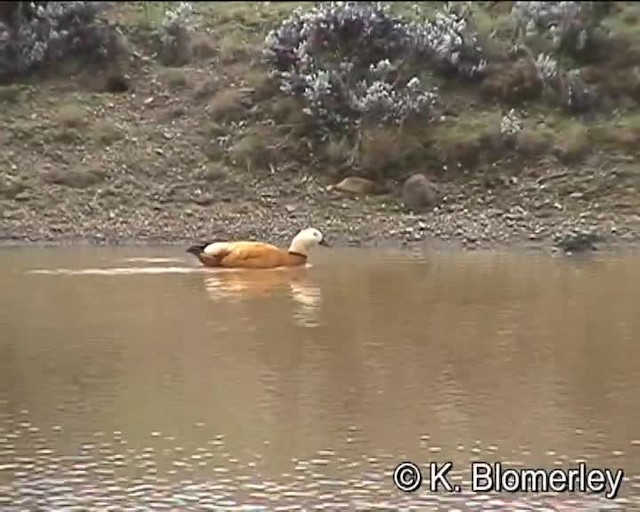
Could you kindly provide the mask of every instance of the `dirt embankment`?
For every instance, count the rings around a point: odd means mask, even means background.
[[[356,162],[339,140],[319,151],[306,143],[300,106],[282,94],[269,78],[259,54],[265,31],[292,8],[288,4],[273,2],[258,7],[251,3],[234,2],[211,6],[186,44],[166,56],[145,46],[144,35],[153,23],[153,13],[131,2],[111,12],[112,19],[127,29],[128,58],[103,69],[70,69],[68,73],[0,87],[0,241],[11,243],[34,242],[190,242],[197,239],[255,238],[284,243],[300,228],[313,224],[338,244],[411,246],[442,241],[470,248],[504,245],[548,247],[575,230],[597,233],[604,243],[629,245],[640,242],[640,172],[637,163],[640,135],[640,79],[623,63],[615,70],[611,61],[587,69],[618,99],[593,119],[558,114],[549,107],[524,103],[524,128],[511,148],[491,146],[491,136],[507,108],[495,98],[504,83],[487,83],[476,91],[461,87],[447,92],[451,119],[419,137],[376,132],[366,133]],[[411,212],[403,202],[402,182],[414,173],[423,173],[438,191],[427,208]],[[332,186],[349,176],[364,176],[381,185],[381,190],[353,193]]]

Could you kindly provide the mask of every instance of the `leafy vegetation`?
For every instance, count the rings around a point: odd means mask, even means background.
[[[76,2],[3,2],[0,8],[0,81],[6,81],[33,71],[49,67],[71,56],[91,60],[110,58],[117,52],[117,33],[98,16],[105,7],[105,2],[78,1]]]

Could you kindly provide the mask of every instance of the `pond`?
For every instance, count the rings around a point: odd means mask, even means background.
[[[310,267],[291,270],[244,271],[203,269],[182,247],[65,248],[7,248],[0,250],[0,508],[5,511],[120,510],[600,510],[640,510],[640,257],[606,255],[586,259],[492,252],[418,254],[358,249],[319,249],[312,254]],[[471,464],[484,461],[514,468],[606,468],[625,471],[614,500],[602,493],[474,492],[471,488]],[[400,491],[393,482],[394,467],[407,460],[423,470],[423,486],[410,494]],[[454,463],[448,478],[461,492],[429,491],[429,463]]]

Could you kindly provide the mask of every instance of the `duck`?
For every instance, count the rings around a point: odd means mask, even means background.
[[[288,249],[284,249],[268,243],[252,241],[213,241],[191,245],[186,252],[194,255],[205,267],[261,269],[270,269],[284,267],[293,267],[305,265],[308,259],[310,249],[316,245],[329,246],[324,235],[317,229],[310,227],[301,230],[293,239]]]

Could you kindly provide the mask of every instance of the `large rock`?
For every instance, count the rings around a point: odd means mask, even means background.
[[[433,208],[437,204],[439,197],[437,187],[427,177],[419,173],[411,176],[406,180],[402,188],[401,199],[405,207],[414,211],[421,211]]]

